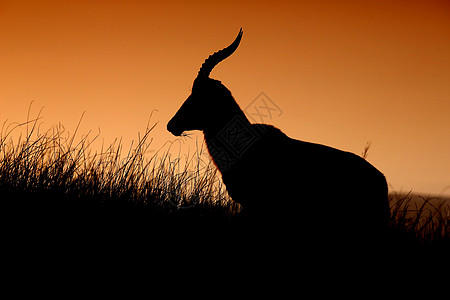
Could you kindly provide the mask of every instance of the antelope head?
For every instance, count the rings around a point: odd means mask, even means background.
[[[238,111],[241,111],[230,92],[220,81],[212,79],[209,76],[213,68],[219,63],[231,55],[238,47],[242,37],[243,32],[242,27],[234,42],[227,47],[209,56],[202,65],[194,81],[191,94],[184,102],[173,118],[167,123],[167,130],[176,136],[180,136],[185,131],[193,130],[210,131],[220,129],[227,120]]]

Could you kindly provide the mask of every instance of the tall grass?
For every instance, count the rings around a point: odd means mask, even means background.
[[[204,165],[201,151],[188,157],[171,156],[170,152],[162,149],[151,156],[147,155],[152,140],[151,135],[155,125],[147,127],[143,135],[139,136],[138,141],[125,152],[120,139],[98,151],[92,151],[91,146],[98,136],[85,135],[77,137],[78,126],[73,134],[69,134],[61,124],[47,131],[42,131],[40,127],[40,115],[35,119],[21,123],[3,123],[0,133],[0,204],[5,215],[11,212],[26,216],[22,219],[32,220],[76,214],[93,214],[95,218],[100,213],[113,211],[120,215],[132,212],[131,219],[138,214],[144,219],[157,220],[196,218],[202,217],[227,221],[231,217],[238,215],[239,206],[231,200],[219,178],[217,168],[210,162]],[[420,243],[450,243],[449,204],[436,203],[435,199],[424,199],[419,205],[410,194],[405,195],[391,194],[391,228],[400,238]]]
[[[1,205],[26,210],[30,208],[41,211],[96,210],[115,209],[119,210],[139,208],[149,212],[149,217],[173,216],[181,213],[199,216],[208,214],[227,216],[236,212],[239,208],[229,198],[217,175],[217,171],[211,162],[205,166],[200,166],[198,156],[172,158],[168,151],[156,153],[148,158],[146,154],[151,142],[150,136],[155,125],[146,128],[145,132],[125,154],[121,141],[117,141],[97,152],[92,152],[90,146],[97,136],[90,139],[90,134],[76,138],[78,127],[72,135],[68,134],[61,125],[44,132],[39,128],[39,117],[21,124],[3,124],[0,134],[0,193]],[[11,136],[19,130],[26,131],[15,139]]]

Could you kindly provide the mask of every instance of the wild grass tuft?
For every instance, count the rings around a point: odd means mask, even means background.
[[[391,213],[391,225],[393,229],[404,238],[421,243],[427,244],[435,242],[444,243],[450,243],[450,204],[444,200],[434,197],[426,197],[414,195],[410,192],[406,194],[398,194],[390,193]]]

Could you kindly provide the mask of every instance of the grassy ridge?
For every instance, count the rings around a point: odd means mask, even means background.
[[[142,228],[154,221],[156,224],[175,222],[179,225],[201,219],[206,219],[227,224],[238,216],[239,207],[231,201],[219,179],[216,168],[212,164],[201,166],[198,154],[183,161],[178,157],[174,159],[167,152],[157,153],[148,158],[145,154],[150,146],[150,137],[153,127],[148,127],[137,143],[125,153],[119,140],[98,152],[91,152],[90,147],[89,135],[76,139],[76,132],[70,136],[61,125],[45,132],[40,131],[39,116],[35,119],[21,124],[3,124],[0,134],[0,203],[3,213],[28,225],[49,222],[49,227],[57,227],[86,220],[101,222],[109,218],[110,223],[125,225],[135,222]],[[409,194],[402,196],[391,194],[392,229],[405,239],[420,243],[448,243],[450,230],[448,205],[435,203],[429,199],[423,199],[423,203],[418,205]],[[22,130],[26,132],[15,140],[11,137],[14,132]]]

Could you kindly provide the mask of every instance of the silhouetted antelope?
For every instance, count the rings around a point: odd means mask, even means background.
[[[238,47],[243,34],[242,29],[232,44],[208,57],[203,64],[194,81],[191,94],[168,124],[166,129],[176,136],[180,136],[184,131],[193,130],[203,131],[208,151],[220,171],[228,192],[232,199],[243,206],[243,211],[251,218],[261,221],[286,224],[301,222],[308,231],[318,228],[338,234],[342,231],[351,231],[356,228],[365,230],[370,229],[379,230],[387,225],[389,214],[387,184],[384,175],[364,159],[354,154],[322,145],[291,139],[278,129],[270,125],[260,124],[251,124],[227,88],[220,81],[209,78],[211,70],[219,63],[231,55]]]

